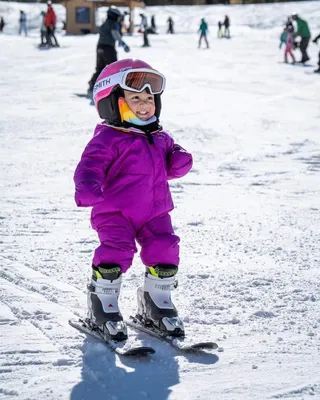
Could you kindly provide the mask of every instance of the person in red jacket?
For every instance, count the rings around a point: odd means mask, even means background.
[[[52,6],[52,2],[48,1],[47,3],[48,7],[45,17],[44,23],[47,30],[47,44],[50,46],[54,46],[59,47],[59,45],[54,33],[55,32],[56,24],[56,16]],[[52,39],[54,39],[55,44],[53,44]]]

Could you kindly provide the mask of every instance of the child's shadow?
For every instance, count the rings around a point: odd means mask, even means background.
[[[179,383],[178,364],[173,355],[167,353],[167,349],[165,356],[157,353],[153,355],[139,358],[132,357],[118,356],[101,343],[96,342],[90,338],[86,339],[82,347],[83,355],[83,359],[81,381],[73,389],[71,393],[70,400],[90,400],[94,399],[109,400],[124,400],[141,399],[164,400],[168,398],[171,392],[170,387]]]

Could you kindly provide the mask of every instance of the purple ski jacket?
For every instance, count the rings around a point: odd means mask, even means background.
[[[174,207],[168,184],[168,180],[181,177],[187,174],[192,166],[192,156],[178,145],[174,141],[165,131],[159,131],[152,134],[154,143],[150,144],[144,132],[133,128],[128,129],[111,127],[104,123],[97,125],[93,137],[86,147],[74,174],[75,190],[75,199],[77,206],[82,207],[93,206],[91,220],[100,214],[111,213],[120,213],[125,217],[132,221],[137,229],[141,228],[146,222],[160,215],[171,211]]]

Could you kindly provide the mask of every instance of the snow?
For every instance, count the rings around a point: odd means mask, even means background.
[[[94,67],[97,36],[64,36],[58,24],[58,38],[62,48],[38,51],[40,15],[45,4],[0,2],[0,13],[8,23],[0,39],[0,139],[1,195],[0,226],[0,399],[90,400],[95,399],[209,400],[320,399],[319,225],[320,119],[320,78],[312,72],[316,67],[319,48],[310,42],[310,67],[282,65],[283,51],[278,49],[283,22],[292,11],[298,11],[310,24],[313,38],[320,30],[320,5],[316,1],[306,2],[240,6],[152,7],[145,9],[147,17],[155,13],[160,35],[150,35],[151,49],[141,48],[142,38],[138,34],[124,39],[132,49],[130,56],[145,59],[167,76],[167,89],[163,96],[162,123],[178,142],[194,154],[194,167],[190,174],[171,184],[176,208],[172,215],[175,228],[181,239],[181,263],[178,288],[174,293],[174,301],[185,323],[188,335],[217,341],[221,348],[211,355],[181,354],[165,344],[141,334],[135,336],[156,349],[156,355],[141,360],[118,357],[102,344],[81,334],[68,325],[68,319],[86,313],[86,287],[93,250],[97,245],[97,238],[89,223],[89,210],[76,208],[73,198],[73,172],[85,145],[89,141],[98,118],[95,110],[86,99],[76,97],[73,93],[84,93]],[[120,301],[123,314],[127,317],[135,311],[136,288],[142,282],[144,269],[138,256],[125,278]],[[204,16],[209,21],[211,50],[197,49],[199,19]],[[216,38],[216,22],[227,14],[231,17],[231,40]],[[31,34],[27,38],[17,36],[19,8],[26,10]],[[178,34],[166,35],[166,18],[173,16]],[[54,4],[60,23],[65,17],[64,7]],[[119,48],[119,59],[128,56]],[[97,16],[103,20],[104,9]]]

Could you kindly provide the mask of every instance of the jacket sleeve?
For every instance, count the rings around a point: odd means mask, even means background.
[[[106,174],[106,172],[114,157],[111,144],[104,143],[101,139],[101,134],[94,137],[87,145],[81,157],[81,159],[75,171],[74,177],[75,189],[75,201],[78,207],[89,207],[99,203],[104,200],[102,187]]]
[[[179,178],[184,176],[191,170],[193,162],[192,155],[189,153],[179,145],[175,143],[172,138],[169,138],[169,146],[167,154],[167,176],[168,180]]]

